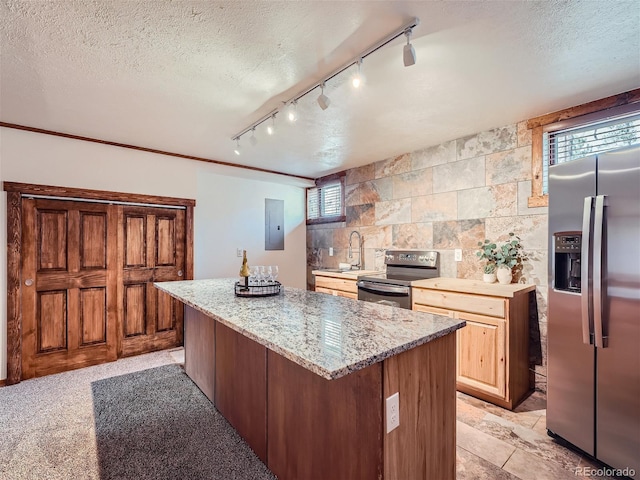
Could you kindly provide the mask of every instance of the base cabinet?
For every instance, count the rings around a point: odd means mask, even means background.
[[[448,316],[467,321],[467,326],[457,331],[457,355],[456,376],[457,390],[512,410],[533,390],[533,375],[529,368],[529,312],[528,293],[535,287],[526,285],[495,286],[491,285],[478,285],[478,293],[472,293],[477,282],[470,280],[449,279],[440,281],[449,290],[413,287],[413,310]]]

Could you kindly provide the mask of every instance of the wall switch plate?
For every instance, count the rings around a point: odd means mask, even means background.
[[[334,252],[333,247],[329,247],[329,256],[333,256],[334,254]]]
[[[241,248],[237,248],[236,255],[238,257],[242,257],[243,255],[243,249]]]
[[[458,262],[462,261],[462,249],[455,249],[454,253],[455,257],[455,261]]]
[[[399,426],[400,422],[399,417],[399,393],[397,392],[386,399],[386,432],[389,433]]]

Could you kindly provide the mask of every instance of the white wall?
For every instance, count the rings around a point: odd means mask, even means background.
[[[305,182],[287,177],[222,166],[133,150],[0,127],[0,181],[18,182],[187,198],[194,198],[196,202],[194,221],[194,248],[195,278],[236,277],[242,261],[236,257],[236,248],[246,248],[250,264],[280,265],[279,281],[288,286],[306,288]],[[285,211],[285,251],[264,251],[264,198],[284,199]],[[0,314],[0,379],[6,378],[6,253],[0,257],[0,296],[2,303]],[[0,199],[0,241],[6,246],[6,193],[2,192]]]

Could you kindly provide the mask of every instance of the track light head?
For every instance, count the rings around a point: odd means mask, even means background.
[[[257,138],[255,136],[255,127],[253,127],[252,130],[252,134],[249,140],[252,146],[256,146],[256,145],[258,142]]]
[[[270,135],[270,136],[275,134],[276,127],[275,126],[275,115],[274,113],[271,117],[271,123],[267,125],[267,126],[266,130],[268,135]]]
[[[325,86],[323,82],[320,86],[321,86],[321,94],[317,99],[317,101],[322,110],[325,110],[329,107],[330,103],[330,99],[324,93],[324,88]]]
[[[414,65],[416,62],[416,56],[414,48],[410,41],[412,31],[411,27],[405,30],[405,35],[407,38],[407,43],[404,47],[403,52],[403,58],[404,66],[406,67]]]
[[[292,123],[296,122],[297,120],[297,100],[295,100],[290,103],[287,115],[288,120]]]
[[[236,138],[236,143],[237,141],[236,147],[234,148],[234,152],[238,157],[241,153],[241,150],[239,142],[239,138],[240,137]]]
[[[361,70],[362,60],[363,62],[362,58],[359,58],[357,62],[357,71],[353,77],[352,78],[352,85],[354,88],[358,88],[363,84],[364,80]]]

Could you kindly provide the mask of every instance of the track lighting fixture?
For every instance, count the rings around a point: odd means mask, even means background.
[[[289,105],[288,110],[287,117],[290,122],[293,123],[297,121],[297,100],[293,100]]]
[[[359,58],[357,62],[357,71],[352,78],[352,86],[355,88],[359,88],[363,82],[362,74],[361,69],[362,62],[362,58]]]
[[[407,43],[404,47],[403,52],[403,59],[405,67],[414,65],[416,61],[416,56],[415,51],[413,45],[411,45],[410,41],[412,33],[412,28],[407,28],[404,33],[407,39]]]
[[[410,41],[413,30],[420,22],[418,18],[414,18],[399,29],[388,35],[370,47],[355,58],[329,74],[319,82],[300,92],[284,103],[287,110],[286,114],[289,121],[293,123],[297,120],[297,102],[302,98],[318,88],[322,91],[316,100],[323,111],[330,106],[330,99],[323,93],[327,82],[355,65],[357,69],[351,80],[353,88],[360,88],[364,82],[362,67],[363,60],[370,55],[399,37],[405,34],[407,42],[403,49],[403,61],[405,66],[410,66],[416,64],[416,56],[414,48]],[[271,124],[267,124],[266,131],[268,135],[273,135],[275,131],[275,117],[279,110],[275,109],[232,137],[237,143],[234,153],[240,156],[240,137],[251,131],[250,143],[255,146],[257,142],[255,135],[255,128],[271,119]]]
[[[329,107],[330,103],[330,99],[324,93],[325,83],[324,85],[324,81],[320,86],[321,90],[321,94],[320,95],[317,99],[317,101],[322,110],[326,110]]]
[[[275,126],[275,118],[276,114],[272,114],[274,115],[271,115],[271,123],[267,126],[266,130],[268,135],[274,135],[276,127]]]

